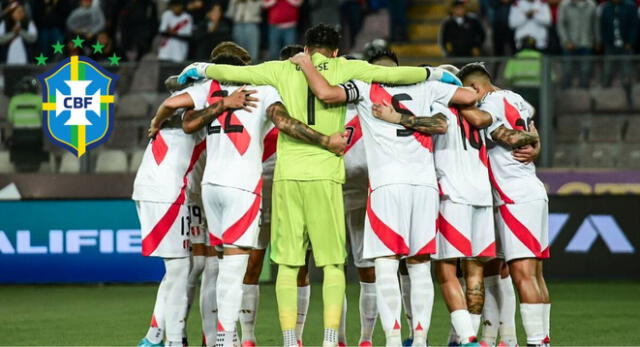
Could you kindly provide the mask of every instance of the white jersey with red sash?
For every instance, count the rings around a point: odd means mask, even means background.
[[[159,32],[169,32],[181,36],[187,37],[191,35],[193,23],[192,17],[188,13],[184,12],[179,15],[175,15],[172,11],[168,10],[162,14]],[[165,37],[161,39],[158,57],[161,60],[168,60],[176,62],[183,62],[187,57],[189,44],[187,40],[179,38]]]
[[[436,171],[440,190],[440,201],[437,240],[437,259],[446,259],[466,257],[495,257],[495,237],[493,215],[493,202],[488,173],[488,161],[484,130],[475,129],[455,108],[436,103],[432,105],[432,115],[441,114],[446,117],[448,125],[446,133],[434,136],[434,154]]]
[[[535,257],[541,258],[549,256],[548,241],[548,198],[543,184],[537,177],[534,163],[524,164],[514,159],[512,153],[512,149],[490,141],[488,145],[489,165],[489,172],[496,202],[498,209],[496,221],[500,244],[506,260]],[[500,90],[488,94],[477,107],[493,116],[493,122],[487,129],[488,139],[492,140],[490,134],[501,125],[508,129],[527,131],[534,114],[534,108],[519,95],[507,90]]]
[[[438,205],[437,183],[433,159],[433,146],[431,136],[394,124],[377,119],[372,114],[372,104],[381,104],[385,101],[391,104],[400,113],[421,116],[430,116],[430,105],[436,102],[448,104],[458,87],[436,82],[425,82],[410,86],[386,86],[355,81],[360,96],[357,107],[362,129],[369,175],[370,189],[365,226],[363,257],[367,259],[393,255],[431,254],[435,252],[435,228]]]
[[[178,257],[188,256],[189,218],[187,191],[193,169],[205,150],[205,143],[201,133],[190,135],[184,133],[181,128],[174,129],[170,128],[160,130],[154,139],[150,141],[144,153],[142,161],[135,178],[132,199],[136,201],[141,224],[142,240],[142,252],[144,256]]]
[[[232,244],[245,247],[256,247],[262,190],[262,179],[264,148],[264,139],[273,126],[266,113],[268,106],[282,101],[275,89],[268,86],[258,86],[249,88],[257,91],[256,96],[259,100],[255,109],[251,113],[244,110],[228,110],[207,126],[207,162],[203,178],[203,199],[205,211],[211,232],[225,244]],[[193,100],[196,110],[210,105],[236,90],[240,86],[222,85],[218,81],[210,80],[195,85],[185,90]]]

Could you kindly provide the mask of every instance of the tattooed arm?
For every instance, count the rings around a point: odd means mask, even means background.
[[[538,143],[539,139],[538,133],[508,129],[502,125],[501,125],[491,133],[491,137],[497,142],[503,145],[513,148],[518,148],[524,146],[533,144]]]
[[[347,132],[342,133],[338,132],[329,136],[321,134],[310,127],[306,124],[298,120],[291,117],[283,104],[278,101],[268,107],[267,112],[268,116],[278,129],[290,136],[303,141],[317,145],[338,155],[343,155],[346,149],[348,134]]]
[[[196,132],[204,127],[209,124],[222,114],[225,109],[224,101],[222,99],[203,109],[196,111],[192,110],[186,111],[183,117],[182,126],[185,133],[190,134]]]
[[[189,111],[185,113],[183,120],[183,129],[185,133],[193,133],[201,129],[212,122],[218,117],[223,114],[226,109],[243,109],[250,112],[252,108],[256,106],[255,102],[259,100],[251,95],[257,92],[254,90],[245,90],[244,87],[239,88],[229,95],[223,98],[211,105],[201,110],[195,111]]]
[[[426,134],[442,134],[446,133],[448,126],[446,117],[442,114],[437,114],[430,117],[418,117],[414,115],[401,114],[394,109],[388,102],[384,101],[382,105],[378,104],[373,104],[373,115],[377,118],[392,123],[399,124]]]

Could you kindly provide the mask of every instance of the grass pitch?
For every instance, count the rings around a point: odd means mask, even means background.
[[[156,285],[55,286],[43,285],[39,286],[0,286],[0,345],[89,345],[134,346],[146,332],[155,298]],[[637,345],[640,326],[640,282],[613,283],[551,282],[549,286],[553,302],[552,311],[552,341],[554,345]],[[261,285],[261,299],[256,333],[259,345],[282,345],[273,284]],[[322,338],[322,318],[321,285],[315,283],[312,287],[312,296],[305,330],[304,343],[309,346],[321,344]],[[437,286],[436,297],[429,336],[432,345],[445,345],[449,326],[449,318]],[[358,300],[359,288],[357,284],[348,284],[347,295],[349,305],[347,327],[349,345],[357,345],[359,334]],[[201,341],[199,312],[196,304],[189,317],[189,340],[192,345],[199,345]],[[373,341],[378,345],[384,344],[383,334],[378,323]],[[521,345],[526,346],[522,325],[517,325]]]

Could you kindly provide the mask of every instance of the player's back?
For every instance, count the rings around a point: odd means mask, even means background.
[[[372,115],[372,105],[388,101],[399,113],[419,115],[430,115],[429,110],[432,99],[429,95],[428,82],[409,86],[387,86],[375,83],[371,84],[355,81],[362,99],[356,104],[362,127],[371,189],[390,184],[406,184],[431,186],[437,189],[437,185],[432,153],[433,149],[431,136],[402,126],[377,119]]]
[[[543,184],[537,177],[534,163],[525,164],[518,161],[513,157],[511,148],[492,141],[490,134],[499,127],[503,126],[508,129],[527,131],[534,115],[534,108],[518,94],[507,90],[498,90],[487,95],[480,104],[479,108],[491,114],[494,119],[493,123],[487,128],[488,138],[489,171],[497,202],[513,203],[530,201],[548,198]]]
[[[253,86],[246,88],[257,91],[253,95],[260,100],[256,102],[256,107],[250,112],[240,109],[226,111],[206,127],[207,155],[207,161],[203,178],[203,184],[214,184],[233,187],[250,191],[254,191],[262,175],[262,164],[265,136],[273,125],[267,117],[267,108],[274,103],[280,102],[280,97],[274,88],[269,86]],[[213,104],[221,98],[230,94],[240,87],[239,85],[221,84],[213,79],[199,84],[188,90],[197,109]]]
[[[188,182],[188,177],[191,160],[197,161],[203,150],[203,146],[197,147],[203,140],[203,133],[185,134],[180,125],[180,121],[175,121],[176,125],[172,127],[165,127],[158,132],[155,138],[148,143],[134,181],[134,189],[132,199],[138,201],[171,202],[175,201],[184,185]]]
[[[445,199],[451,199],[453,202],[478,206],[492,206],[492,199],[487,166],[488,164],[487,151],[485,143],[485,131],[474,128],[458,111],[455,107],[448,107],[436,102],[432,107],[432,115],[440,113],[447,118],[448,127],[446,133],[434,136],[434,157],[437,176],[441,193]]]

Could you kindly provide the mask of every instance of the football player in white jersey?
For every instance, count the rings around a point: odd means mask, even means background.
[[[141,226],[143,255],[162,257],[165,263],[166,272],[159,287],[154,312],[148,333],[140,342],[139,346],[161,346],[166,335],[167,345],[182,345],[185,322],[188,303],[187,290],[190,265],[190,219],[189,206],[194,198],[189,192],[194,176],[193,169],[202,156],[205,146],[203,134],[186,135],[182,132],[179,105],[168,105],[165,101],[156,114],[170,119],[157,127],[153,133],[154,137],[148,144],[134,182],[133,201],[135,199]]]
[[[377,304],[388,346],[400,346],[401,296],[397,275],[400,258],[406,257],[411,284],[413,346],[426,346],[433,301],[433,284],[431,280],[429,261],[436,248],[435,235],[438,210],[438,190],[432,152],[432,138],[413,129],[428,133],[441,133],[446,131],[446,120],[428,117],[417,118],[413,114],[427,114],[432,103],[437,102],[447,105],[451,102],[468,105],[476,102],[476,92],[439,82],[425,82],[409,86],[386,86],[355,81],[347,84],[347,88],[332,86],[314,69],[306,77],[315,95],[322,95],[335,103],[346,102],[356,102],[363,133],[370,185],[366,213],[363,258],[374,259],[376,280]],[[374,118],[371,111],[385,102],[392,105],[399,112],[411,118],[409,126],[394,124]],[[390,51],[371,62],[378,65],[397,66],[397,58]],[[310,58],[304,54],[293,58],[294,62]]]
[[[444,120],[448,125],[446,132],[433,137],[435,165],[440,193],[437,241],[436,270],[445,301],[451,314],[451,323],[457,333],[458,341],[452,342],[464,345],[476,343],[476,335],[480,324],[483,302],[482,277],[482,264],[475,258],[484,260],[495,256],[495,242],[493,222],[492,199],[487,166],[487,156],[483,132],[470,125],[458,112],[457,108],[439,103],[432,103],[430,116]],[[398,113],[390,105],[384,105],[373,114],[384,121],[401,124],[408,122],[409,116]],[[466,259],[463,263],[467,285],[466,298],[460,283],[456,276],[457,259]],[[449,65],[439,67],[455,74],[458,69]]]
[[[341,133],[325,136],[289,116],[276,90],[269,86],[251,87],[255,90],[245,92],[243,87],[232,85],[223,85],[213,80],[207,80],[184,90],[196,110],[208,109],[204,112],[186,114],[183,121],[183,130],[188,133],[196,132],[205,127],[207,131],[207,162],[203,178],[202,193],[205,211],[210,229],[223,244],[224,254],[220,264],[217,284],[218,320],[218,335],[216,345],[232,346],[242,298],[242,284],[248,261],[250,250],[257,245],[259,230],[258,225],[261,205],[263,141],[273,121],[278,129],[298,139],[319,145],[337,154],[342,154],[346,146],[346,137]],[[236,65],[247,65],[251,60],[247,51],[233,43],[227,42],[217,46],[212,53],[211,61],[217,63],[230,63]],[[225,111],[224,96],[237,90],[247,94],[244,106]]]
[[[462,109],[462,114],[469,122],[479,128],[487,128],[489,144],[489,173],[497,206],[495,216],[499,244],[498,251],[502,251],[519,294],[521,315],[527,338],[527,343],[533,345],[549,344],[549,327],[550,305],[549,295],[542,273],[542,259],[549,257],[548,222],[548,199],[543,183],[537,178],[534,163],[522,163],[515,158],[511,149],[534,144],[533,148],[539,150],[538,136],[532,121],[534,114],[534,108],[518,94],[494,86],[491,76],[482,63],[472,63],[462,68],[459,75],[465,85],[474,88],[482,97],[477,109]]]
[[[363,259],[364,235],[364,228],[366,209],[366,202],[368,191],[368,177],[366,156],[362,134],[362,128],[355,105],[349,104],[347,108],[347,113],[345,119],[345,128],[349,133],[347,149],[344,156],[345,160],[346,181],[343,187],[347,229],[349,233],[349,241],[355,265],[357,269],[360,282],[359,311],[360,319],[360,330],[359,347],[372,346],[372,337],[378,314],[376,299],[374,262],[370,259]],[[342,321],[347,318],[343,316]]]

